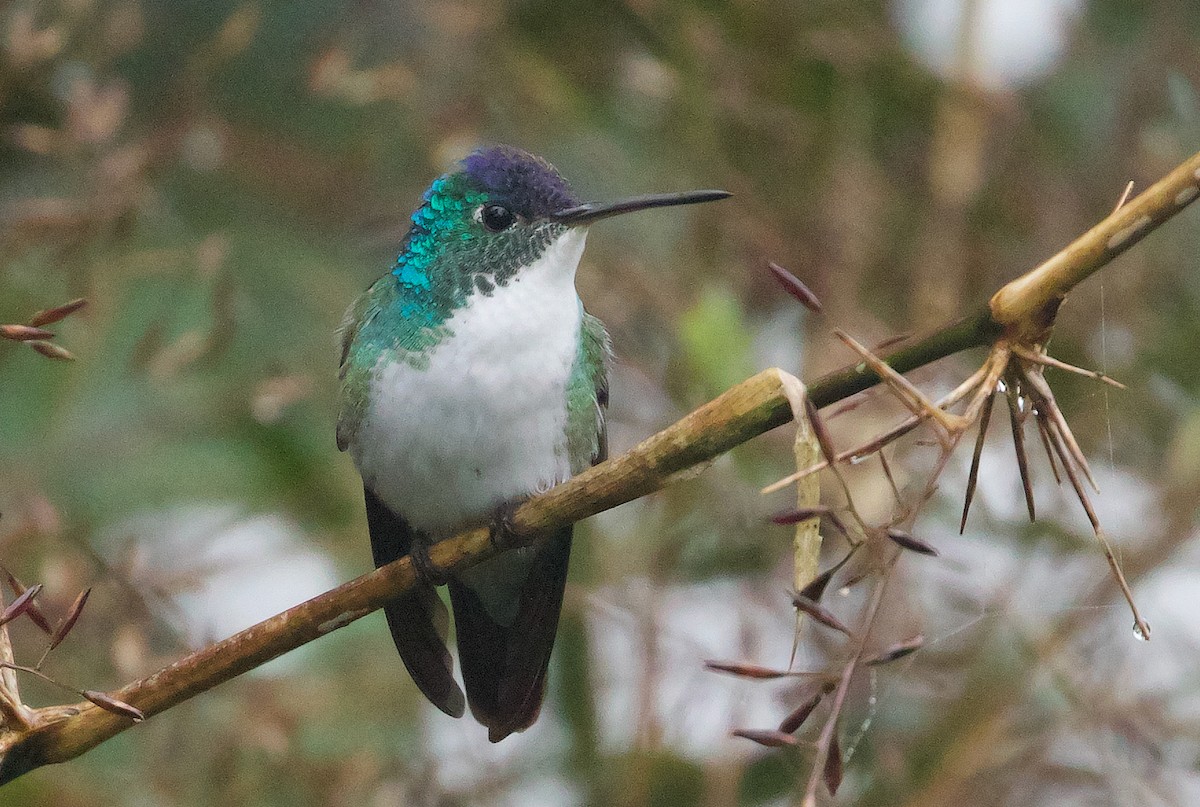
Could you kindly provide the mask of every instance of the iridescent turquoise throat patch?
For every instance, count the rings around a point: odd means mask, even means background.
[[[476,211],[482,204],[503,202],[492,194],[474,186],[463,173],[445,175],[436,180],[424,195],[424,203],[411,217],[412,224],[405,246],[391,273],[397,278],[399,314],[402,318],[431,327],[439,326],[476,291],[490,297],[496,286],[504,286],[519,269],[536,261],[551,241],[566,229],[561,225],[549,222],[532,224],[520,223],[500,233],[487,232],[476,219]]]

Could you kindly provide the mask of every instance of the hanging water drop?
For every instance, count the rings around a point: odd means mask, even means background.
[[[1136,638],[1142,641],[1149,641],[1150,635],[1150,626],[1143,621],[1136,621],[1133,625],[1133,632]]]

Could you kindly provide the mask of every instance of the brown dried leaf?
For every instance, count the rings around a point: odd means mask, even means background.
[[[778,730],[771,729],[767,730],[738,729],[731,732],[732,736],[743,738],[764,746],[774,748],[795,746],[799,741],[793,736]]]
[[[793,603],[797,609],[812,617],[815,621],[849,636],[853,635],[852,631],[829,611],[817,602],[809,599],[800,594],[795,594],[793,598]]]
[[[938,551],[933,545],[906,532],[895,528],[889,528],[886,533],[888,538],[901,547],[907,550],[921,554],[935,557],[939,555]]]
[[[34,314],[30,321],[30,325],[36,327],[57,322],[86,306],[88,300],[79,298],[57,307],[40,311]]]
[[[820,314],[824,308],[817,297],[805,284],[789,271],[776,263],[768,262],[768,268],[783,288],[806,307],[814,313]]]
[[[104,710],[130,718],[135,722],[141,722],[146,719],[145,714],[139,709],[129,704],[112,697],[103,692],[87,690],[79,693],[86,699]]]

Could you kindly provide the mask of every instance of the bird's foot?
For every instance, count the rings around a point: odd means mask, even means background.
[[[445,585],[448,581],[448,575],[437,567],[433,562],[429,553],[429,545],[421,541],[414,541],[410,553],[413,566],[419,578],[427,584],[435,587]]]
[[[495,509],[489,527],[489,541],[498,550],[505,550],[522,544],[523,542],[516,530],[514,518],[517,508],[523,503],[523,499],[503,503]]]

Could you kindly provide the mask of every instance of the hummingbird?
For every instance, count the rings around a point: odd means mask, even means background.
[[[589,226],[611,216],[651,208],[713,201],[731,194],[710,190],[634,197],[608,204],[581,203],[556,169],[545,160],[511,146],[495,146],[476,151],[430,185],[415,213],[395,264],[351,305],[340,330],[340,406],[336,432],[338,448],[349,453],[362,478],[373,561],[378,567],[410,554],[419,573],[416,587],[383,607],[397,650],[416,685],[435,706],[452,717],[462,717],[466,705],[494,743],[533,724],[539,713],[567,575],[573,528],[567,526],[541,543],[502,552],[476,566],[442,576],[431,569],[428,546],[465,528],[490,523],[493,540],[502,547],[509,513],[521,502],[605,459],[610,339],[601,321],[585,312],[574,283]],[[456,682],[446,642],[448,615],[435,587],[448,585],[466,698]]]

